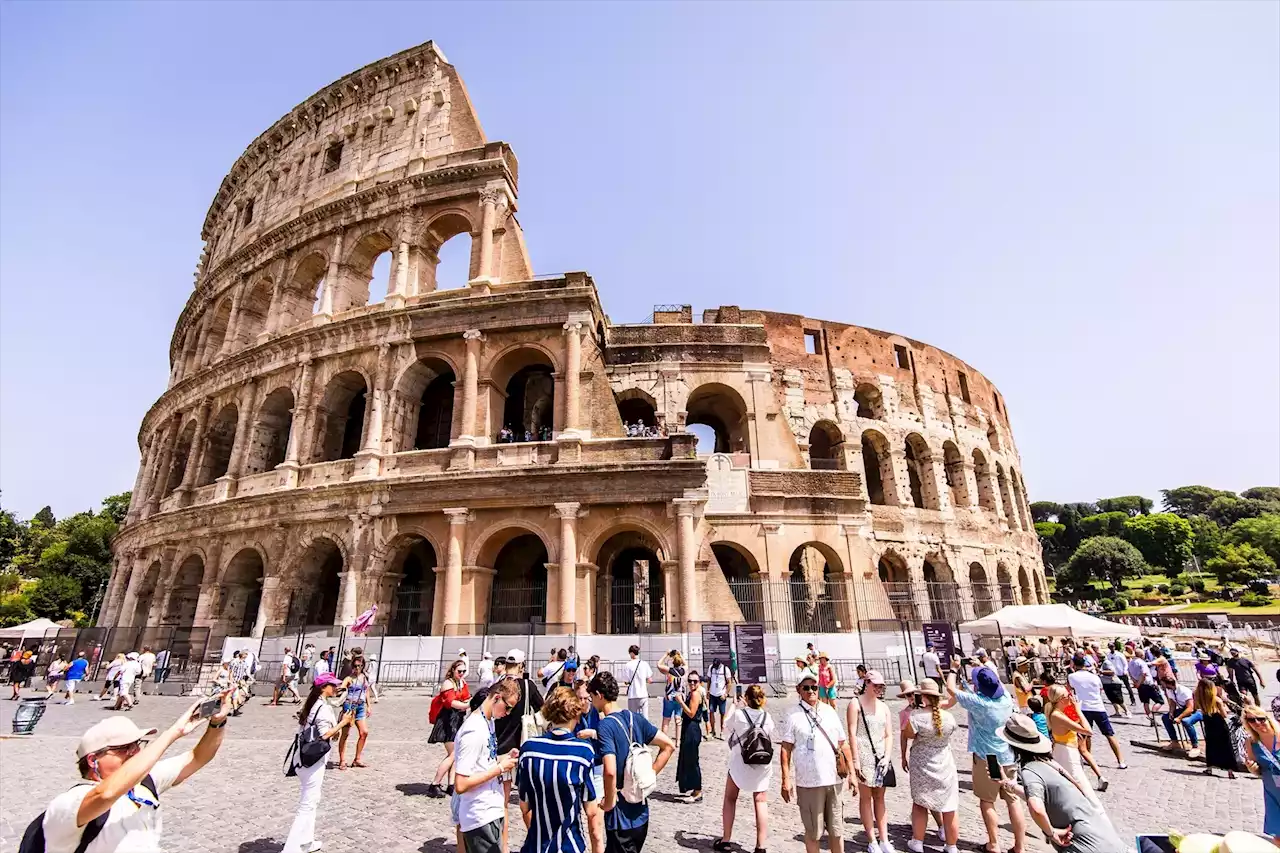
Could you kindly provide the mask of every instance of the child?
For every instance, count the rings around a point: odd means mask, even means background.
[[[1046,716],[1044,713],[1044,706],[1043,701],[1039,695],[1031,695],[1027,701],[1027,705],[1030,715],[1040,732],[1046,736],[1051,738]]]

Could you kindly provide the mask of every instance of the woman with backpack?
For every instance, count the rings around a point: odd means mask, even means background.
[[[292,757],[292,766],[300,782],[300,797],[298,810],[281,853],[304,853],[320,849],[321,844],[314,839],[315,822],[327,760],[324,756],[310,766],[303,766],[300,751],[295,751]],[[355,720],[355,712],[347,712],[339,720],[328,700],[334,696],[339,686],[338,680],[332,674],[324,673],[317,676],[298,716],[300,734],[314,725],[318,738],[327,742],[345,733]]]
[[[443,787],[453,767],[455,738],[469,708],[470,696],[469,689],[465,681],[465,663],[457,659],[450,667],[448,672],[431,704],[429,721],[434,724],[429,737],[429,743],[443,743],[447,754],[437,767],[433,781],[427,788],[427,795],[435,799],[454,794],[453,784]]]
[[[702,777],[700,765],[700,745],[703,739],[702,716],[704,705],[699,676],[696,671],[689,671],[687,701],[684,693],[676,693],[675,698],[682,712],[677,771],[677,782],[686,804],[694,804],[702,801]]]
[[[712,845],[716,853],[727,853],[731,848],[731,839],[738,797],[741,792],[747,792],[752,796],[756,830],[754,853],[765,853],[768,830],[767,796],[773,774],[773,747],[774,721],[765,709],[766,698],[764,688],[754,683],[745,689],[745,707],[736,707],[724,723],[728,746],[728,769],[722,807],[722,837]]]
[[[670,736],[676,737],[676,716],[681,707],[676,698],[682,691],[684,678],[686,674],[684,657],[676,650],[672,650],[658,664],[658,670],[667,677],[664,693],[661,730],[664,734],[668,734],[668,725],[670,725]]]

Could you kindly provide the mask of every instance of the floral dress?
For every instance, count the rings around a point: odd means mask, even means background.
[[[937,734],[932,713],[929,709],[917,709],[910,714],[909,721],[915,733],[912,740],[908,759],[911,797],[914,803],[932,811],[949,812],[958,810],[958,780],[957,769],[949,740],[958,727],[954,716],[946,710],[940,710],[942,733]]]
[[[882,759],[887,755],[884,747],[886,726],[885,719],[886,714],[881,713],[881,709],[888,707],[877,701],[876,709],[871,715],[867,715],[861,706],[858,710],[858,717],[854,734],[857,740],[858,756],[858,766],[865,784],[870,787],[874,785],[876,777],[876,755]]]

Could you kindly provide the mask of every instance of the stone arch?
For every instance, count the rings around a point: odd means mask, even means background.
[[[963,458],[955,441],[947,440],[943,445],[943,457],[945,481],[950,492],[951,502],[954,507],[966,507],[971,505],[972,500],[970,496]]]
[[[477,565],[494,570],[486,621],[491,631],[494,625],[528,625],[534,623],[545,623],[547,599],[547,564],[551,561],[548,540],[525,526],[508,525],[490,534],[479,549]]]
[[[229,327],[231,317],[232,303],[231,297],[227,294],[213,306],[210,322],[205,332],[205,339],[203,347],[203,362],[207,364],[215,360],[224,343]]]
[[[256,345],[258,339],[266,330],[271,307],[274,283],[270,276],[263,276],[246,289],[241,299],[238,313],[235,349],[244,349]]]
[[[861,418],[883,420],[885,415],[883,397],[881,391],[875,384],[864,382],[858,384],[855,390],[854,398],[856,406],[856,416]]]
[[[914,622],[919,620],[919,616],[914,598],[909,567],[905,559],[893,550],[886,550],[877,561],[877,576],[887,600],[892,618],[905,621]]]
[[[898,500],[892,458],[888,441],[883,434],[875,430],[865,430],[861,437],[861,447],[865,481],[869,501],[873,504],[886,505],[898,505]]]
[[[161,579],[162,565],[160,560],[154,560],[144,571],[141,581],[137,584],[135,606],[128,623],[124,623],[123,627],[146,627],[154,601],[154,596]]]
[[[348,369],[332,377],[327,384],[319,404],[316,408],[312,457],[312,462],[323,462],[353,458],[363,445],[365,413],[369,384],[363,372],[357,369]]]
[[[333,307],[335,314],[375,302],[381,302],[390,288],[388,280],[383,282],[382,288],[371,298],[377,285],[373,282],[374,270],[381,258],[387,256],[389,266],[389,256],[394,244],[393,238],[381,227],[375,226],[355,240],[343,264],[339,283],[335,290]]]
[[[912,502],[916,508],[933,509],[940,509],[940,502],[937,490],[937,479],[934,469],[933,454],[924,438],[917,433],[911,433],[905,438],[904,451]]]
[[[1019,522],[1019,512],[1012,499],[1009,483],[1006,473],[1001,463],[996,462],[996,477],[1005,514],[1006,526],[1012,530],[1017,529]]]
[[[996,573],[1000,599],[1000,606],[1006,606],[1015,604],[1013,581],[1009,569],[1003,561],[997,562],[997,569]]]
[[[990,469],[985,456],[980,450],[975,448],[972,454],[979,506],[994,513],[997,511],[997,507]]]
[[[529,533],[535,535],[541,540],[548,552],[548,562],[557,563],[559,559],[558,548],[558,538],[551,535],[550,531],[541,525],[526,518],[516,517],[508,517],[493,521],[480,531],[475,537],[470,539],[464,564],[492,568],[498,553],[512,537]]]
[[[326,534],[320,534],[309,541],[298,556],[290,573],[288,588],[282,586],[281,594],[287,598],[286,624],[328,626],[336,624],[340,608],[341,574],[346,571],[347,561],[346,549],[340,539]]]
[[[276,329],[285,330],[303,323],[309,323],[317,307],[317,297],[326,276],[329,262],[326,254],[318,251],[308,253],[296,264],[283,289],[278,300]]]
[[[507,349],[490,363],[491,412],[501,412],[501,418],[495,429],[495,438],[501,441],[550,440],[556,427],[556,363],[542,346],[521,344]],[[503,428],[511,429],[513,436],[504,438]]]
[[[638,423],[650,429],[657,429],[657,408],[655,398],[639,388],[629,388],[615,395],[616,405],[625,430],[632,425]]]
[[[442,448],[447,447],[453,436],[454,404],[454,386],[457,380],[453,364],[442,356],[430,355],[421,357],[406,369],[396,382],[392,405],[392,452]]]
[[[478,245],[472,236],[479,233],[480,226],[473,224],[470,213],[460,208],[451,208],[437,213],[425,227],[421,240],[425,247],[419,273],[419,293],[425,293],[440,289],[451,289],[463,287],[479,275]]]
[[[265,577],[266,566],[262,552],[257,547],[247,546],[237,551],[224,569],[220,581],[221,598],[220,619],[229,633],[235,636],[249,636],[253,633],[262,599],[262,583]]]
[[[436,571],[438,564],[438,553],[432,543],[424,536],[412,533],[401,534],[387,547],[389,557],[386,562],[386,579],[395,583],[391,592],[386,621],[388,634],[394,636],[426,635],[431,633],[437,592]]]
[[[1029,527],[1029,513],[1028,506],[1024,498],[1024,491],[1021,485],[1019,473],[1010,466],[1009,477],[1012,502],[1016,510],[1018,527],[1023,531],[1027,531]]]
[[[837,470],[843,469],[842,456],[844,437],[837,425],[828,420],[821,420],[813,425],[808,436],[810,469]]]
[[[850,628],[852,624],[842,562],[834,548],[820,541],[808,541],[794,549],[789,559],[787,580],[790,605],[790,630],[803,634],[827,633]]]
[[[204,558],[198,553],[192,553],[181,562],[169,588],[167,605],[160,624],[191,627],[194,622],[204,574]]]
[[[1018,572],[1018,585],[1022,604],[1038,604],[1035,590],[1034,590],[1029,574],[1025,565],[1020,565]]]
[[[735,389],[720,383],[707,383],[697,387],[690,393],[685,406],[686,413],[685,422],[686,426],[702,424],[714,430],[714,447],[710,452],[725,453],[749,453],[751,449],[749,445],[747,425],[747,407],[742,397]],[[699,453],[708,452],[700,446]]]
[[[190,455],[193,450],[193,445],[195,429],[195,420],[188,420],[179,434],[174,450],[170,467],[162,494],[167,495],[171,493],[180,486],[184,477]]]
[[[228,472],[235,441],[238,418],[238,409],[234,403],[228,403],[222,407],[210,422],[206,430],[202,460],[196,483],[197,487],[210,484]]]
[[[254,474],[271,470],[285,461],[291,429],[295,404],[292,390],[286,385],[274,389],[266,396],[259,408],[251,434],[251,441],[245,463],[244,474]]]
[[[938,621],[959,621],[960,615],[958,587],[950,567],[943,556],[934,553],[926,556],[923,565],[923,578],[925,582],[931,620]]]
[[[988,428],[987,435],[988,444],[995,453],[1001,453],[1002,449],[998,431],[994,423],[991,423]]]
[[[972,562],[969,567],[969,581],[973,602],[975,618],[981,618],[997,610],[996,599],[996,587],[990,583],[984,566],[979,562]]]
[[[595,563],[599,570],[597,594],[596,629],[598,633],[629,634],[663,622],[666,611],[665,582],[662,564],[666,558],[662,542],[646,529],[630,524],[622,526],[613,526],[596,538],[600,543],[595,553]]]

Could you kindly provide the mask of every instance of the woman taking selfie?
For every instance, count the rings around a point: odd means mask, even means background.
[[[456,660],[450,667],[432,704],[432,710],[435,714],[434,725],[429,737],[429,743],[442,743],[447,754],[437,767],[432,784],[428,785],[427,795],[434,798],[441,798],[453,794],[453,785],[445,787],[454,763],[454,739],[469,708],[470,692],[465,680],[466,666],[462,660]]]
[[[320,799],[327,758],[321,758],[309,767],[302,766],[300,754],[296,750],[293,755],[293,765],[300,782],[300,797],[298,810],[283,849],[281,853],[304,853],[320,849],[320,844],[314,837],[316,815]],[[344,735],[354,720],[354,714],[348,713],[337,719],[333,707],[327,700],[334,696],[340,683],[332,674],[325,673],[317,676],[298,716],[300,733],[314,724],[322,740],[330,741],[340,733]]]

